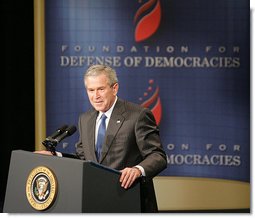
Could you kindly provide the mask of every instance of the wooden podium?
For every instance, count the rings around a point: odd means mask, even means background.
[[[138,183],[133,187],[127,190],[121,187],[119,182],[120,172],[90,161],[84,161],[77,159],[43,155],[20,150],[16,150],[12,152],[10,165],[3,212],[6,213],[40,213],[38,212],[50,213],[137,213],[141,212],[140,191],[140,184]]]

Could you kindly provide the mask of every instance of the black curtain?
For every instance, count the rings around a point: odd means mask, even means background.
[[[4,100],[1,105],[4,107],[3,117],[4,123],[2,126],[3,131],[1,147],[1,163],[0,200],[0,212],[2,212],[6,187],[11,151],[13,150],[20,149],[30,151],[34,151],[34,136],[35,132],[34,125],[34,33],[33,4],[33,0],[19,1],[6,0],[1,1],[2,17],[4,40],[3,44],[4,46],[4,81],[1,83],[4,84]]]

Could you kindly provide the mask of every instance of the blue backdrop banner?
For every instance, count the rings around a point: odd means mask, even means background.
[[[216,178],[245,181],[250,181],[250,10],[248,0],[123,0],[46,0],[46,75],[47,133],[50,134],[64,124],[77,124],[79,115],[91,107],[84,88],[83,75],[90,64],[108,64],[116,70],[119,78],[120,88],[118,96],[151,109],[160,128],[161,139],[168,158],[168,168],[161,173],[162,176],[182,176]],[[56,147],[59,151],[74,152],[74,145],[78,138],[78,132]]]

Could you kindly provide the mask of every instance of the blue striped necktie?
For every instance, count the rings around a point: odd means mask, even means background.
[[[101,122],[98,130],[97,140],[96,147],[96,154],[98,162],[100,160],[101,156],[102,147],[105,135],[106,129],[106,125],[105,121],[107,117],[105,114],[102,114],[101,119],[100,117]]]

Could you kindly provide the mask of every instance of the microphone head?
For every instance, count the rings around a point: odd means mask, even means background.
[[[54,133],[46,138],[47,141],[53,140],[58,136],[63,133],[64,133],[68,126],[69,125],[64,125],[62,126],[55,131]]]
[[[72,135],[76,130],[76,127],[74,126],[68,126],[70,127],[66,128],[64,132],[55,138],[53,139],[54,143],[58,143],[64,139],[65,138]]]
[[[63,132],[67,129],[68,125],[64,125],[62,126],[56,130],[62,133]]]
[[[66,131],[69,136],[76,132],[77,129],[76,126],[72,125],[73,126],[69,126],[66,130]]]

